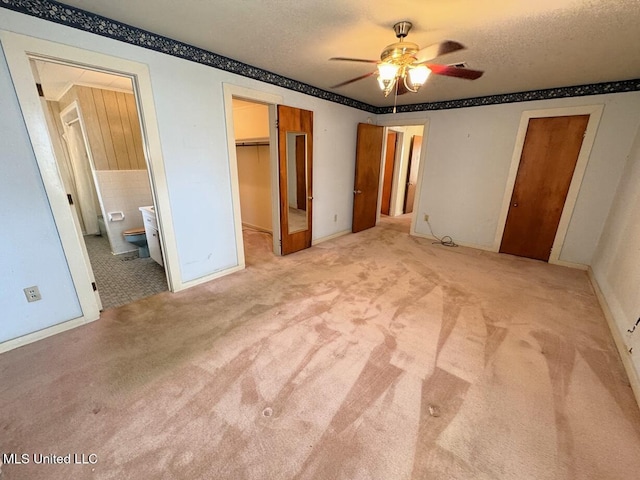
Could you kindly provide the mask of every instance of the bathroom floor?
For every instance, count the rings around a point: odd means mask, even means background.
[[[142,298],[150,296],[168,290],[168,286],[164,269],[151,258],[138,258],[137,252],[133,252],[119,255],[112,255],[108,238],[104,236],[86,235],[84,239],[99,290],[104,310],[127,304]]]

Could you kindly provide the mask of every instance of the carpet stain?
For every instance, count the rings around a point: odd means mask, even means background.
[[[416,442],[416,447],[413,465],[412,479],[437,478],[433,469],[433,464],[437,463],[436,448],[436,443],[439,436],[448,426],[456,416],[463,402],[470,384],[456,376],[452,375],[444,370],[436,368],[433,374],[422,382],[421,403],[418,435]],[[434,404],[439,406],[436,415],[432,414]],[[473,469],[467,465],[469,473],[473,473]]]
[[[576,474],[576,467],[573,454],[574,448],[573,436],[570,424],[567,417],[566,409],[568,391],[575,363],[576,349],[557,335],[547,331],[532,331],[531,336],[537,340],[547,363],[549,375],[552,387],[557,436],[559,463],[559,469],[566,469],[565,475],[569,478],[574,478]]]
[[[366,411],[388,391],[401,374],[402,370],[390,364],[392,352],[396,346],[395,339],[386,333],[383,343],[375,347],[371,352],[368,360],[346,397],[335,414],[326,431],[315,445],[313,450],[303,465],[296,479],[309,478],[338,478],[341,471],[345,468],[346,460],[357,456],[362,447],[357,440],[355,433],[358,427],[358,422]]]

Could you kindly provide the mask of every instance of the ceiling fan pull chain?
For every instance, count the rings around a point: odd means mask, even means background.
[[[395,88],[394,101],[393,114],[397,113],[396,112],[396,110],[398,91],[398,82],[396,79]]]

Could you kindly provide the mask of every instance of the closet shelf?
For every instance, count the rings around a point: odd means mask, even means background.
[[[254,146],[269,145],[270,143],[269,138],[254,138],[250,139],[237,139],[236,142],[236,146]]]

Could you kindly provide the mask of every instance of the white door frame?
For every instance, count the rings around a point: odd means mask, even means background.
[[[124,76],[131,78],[138,109],[151,186],[165,249],[165,266],[170,290],[175,291],[184,288],[181,277],[165,172],[149,71],[146,65],[116,57],[1,30],[0,39],[42,179],[82,311],[82,317],[68,321],[69,327],[99,319],[99,306],[90,281],[90,266],[85,259],[67,197],[58,169],[46,120],[36,88],[30,60],[38,59]],[[55,330],[61,331],[66,329],[62,323]]]
[[[80,126],[83,142],[91,172],[91,180],[96,191],[99,203],[100,210],[104,218],[106,218],[102,201],[102,197],[96,177],[96,173],[95,164],[89,144],[86,132],[86,128],[78,102],[75,100],[59,113],[59,119],[63,126],[64,131],[68,136],[69,127],[65,118],[71,113],[75,113],[76,119]],[[81,241],[80,244],[85,261],[88,267],[88,273],[93,286],[95,283],[95,273],[92,268],[85,241]],[[83,215],[78,207],[79,198],[75,198],[75,205],[71,208],[74,219],[74,223],[78,233],[78,237],[82,239],[82,231],[79,221],[79,215]],[[97,283],[94,292],[99,310],[102,310],[102,303]],[[67,149],[71,157],[72,154],[71,150],[67,144]],[[54,133],[50,131],[50,136]]]
[[[418,215],[417,208],[420,201],[423,174],[427,149],[429,125],[430,121],[429,118],[417,119],[419,118],[407,119],[401,119],[387,118],[376,124],[385,127],[383,153],[386,151],[386,131],[390,128],[404,126],[414,126],[423,125],[423,135],[418,176],[415,193],[414,210],[411,221],[410,231],[410,235],[419,236],[423,234],[416,234],[416,227]],[[376,223],[378,223],[380,216],[380,211],[382,188],[382,182],[379,187],[377,214]],[[381,168],[384,168],[385,155],[383,154]]]
[[[387,134],[389,130],[394,131],[397,135],[396,140],[396,149],[394,161],[394,168],[392,178],[390,213],[394,215],[403,215],[403,208],[399,208],[399,204],[398,193],[401,188],[401,184],[405,183],[407,179],[403,179],[401,175],[402,171],[402,161],[404,153],[404,149],[403,149],[406,132],[392,130],[392,127],[387,127]]]
[[[379,207],[381,210],[382,194],[384,186],[384,173],[386,166],[386,162],[387,138],[390,131],[396,133],[396,148],[394,156],[394,166],[392,174],[390,197],[390,216],[394,216],[397,209],[397,194],[400,182],[400,170],[403,151],[402,147],[404,139],[404,132],[402,131],[394,130],[395,125],[384,129],[383,155],[381,161],[381,183]],[[401,148],[397,148],[399,144]],[[379,220],[379,215],[376,219]]]
[[[232,198],[238,266],[245,269],[245,258],[243,241],[239,183],[235,133],[233,118],[233,98],[262,103],[267,105],[269,109],[269,140],[271,183],[271,197],[273,253],[281,256],[280,231],[279,186],[278,163],[278,138],[276,124],[278,104],[283,104],[283,97],[281,96],[231,84],[223,83],[223,90],[228,149],[230,167]]]
[[[554,241],[548,263],[586,269],[583,265],[578,265],[570,262],[566,262],[559,259],[586,169],[604,107],[602,104],[534,110],[529,110],[522,113],[505,190],[493,247],[493,251],[499,251],[506,224],[507,216],[516,179],[529,122],[530,119],[539,118],[581,115],[590,115],[572,179],[567,195]]]

